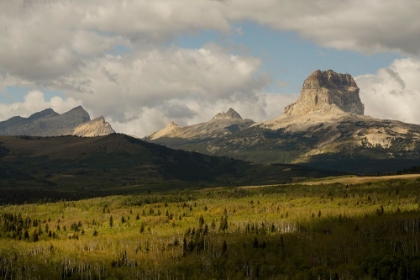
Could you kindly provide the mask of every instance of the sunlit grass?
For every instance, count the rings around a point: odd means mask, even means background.
[[[29,265],[36,270],[26,269],[27,275],[35,277],[42,266],[51,266],[61,270],[65,263],[69,267],[89,265],[91,273],[96,269],[95,276],[101,271],[109,276],[119,269],[120,264],[126,268],[125,273],[135,268],[138,274],[142,270],[157,275],[157,264],[172,272],[182,270],[184,261],[193,266],[198,265],[195,259],[185,258],[183,240],[188,229],[198,230],[200,216],[204,219],[208,232],[204,239],[205,256],[197,252],[196,256],[201,258],[200,271],[204,270],[205,264],[221,256],[223,240],[229,241],[230,246],[245,246],[243,250],[250,250],[254,237],[263,234],[259,239],[264,240],[276,248],[282,234],[291,242],[311,241],[317,233],[322,242],[341,242],[340,236],[353,236],[349,228],[368,226],[375,220],[386,222],[385,217],[396,215],[407,213],[408,217],[419,210],[419,181],[406,181],[394,180],[381,182],[352,185],[335,184],[311,185],[283,185],[249,189],[229,188],[202,190],[189,190],[126,196],[113,196],[75,201],[64,201],[53,203],[0,206],[0,215],[6,213],[37,220],[38,226],[31,225],[28,230],[29,238],[13,235],[14,231],[0,231],[0,256],[4,261],[3,268],[14,263],[22,266]],[[219,231],[219,225],[223,215],[228,217],[228,231]],[[247,228],[258,227],[261,232],[248,235]],[[327,255],[331,245],[322,245],[324,252]],[[341,220],[350,221],[347,225],[340,225]],[[38,240],[34,242],[33,233],[38,233]],[[305,259],[305,254],[295,256]],[[4,219],[0,223],[0,227],[5,224]],[[306,235],[308,229],[314,233]]]

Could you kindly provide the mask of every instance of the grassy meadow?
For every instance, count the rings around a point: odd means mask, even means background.
[[[238,187],[195,190],[180,190],[161,193],[149,192],[142,194],[119,196],[111,196],[74,201],[0,206],[0,279],[420,279],[420,211],[419,207],[420,189],[420,179],[403,180],[393,179],[384,181],[364,182],[359,184],[325,183],[310,185],[285,185],[242,188]]]

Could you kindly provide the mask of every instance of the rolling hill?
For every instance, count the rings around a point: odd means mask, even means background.
[[[170,149],[121,134],[112,134],[107,136],[86,138],[71,136],[49,137],[13,136],[0,136],[0,169],[1,203],[32,201],[36,199],[72,199],[101,196],[113,194],[131,193],[172,189],[172,190],[192,187],[225,186],[284,183],[303,178],[336,175],[340,173],[299,166],[255,164],[230,158],[210,156],[197,153]]]

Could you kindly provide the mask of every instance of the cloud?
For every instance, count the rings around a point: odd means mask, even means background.
[[[60,0],[30,0],[0,1],[0,46],[0,74],[9,74],[44,86],[52,79],[69,76],[78,71],[86,62],[113,50],[119,45],[132,50],[154,49],[158,45],[169,42],[178,35],[193,34],[201,30],[217,30],[223,32],[241,32],[240,28],[232,29],[233,23],[248,21],[255,22],[278,30],[295,32],[304,38],[326,47],[367,52],[398,51],[410,54],[420,54],[420,23],[417,13],[420,8],[420,2],[416,0],[394,1],[374,1],[362,2],[358,0],[332,1],[244,0],[214,1],[202,0],[189,0],[179,1],[167,0],[151,1],[145,0],[129,1],[96,0],[82,1]]]
[[[191,125],[208,121],[218,113],[222,112],[226,112],[229,108],[233,108],[244,118],[252,119],[259,122],[280,116],[283,112],[285,106],[295,101],[299,95],[287,94],[268,94],[261,92],[256,92],[252,102],[243,102],[239,99],[233,100],[228,99],[222,100],[216,100],[211,103],[207,102],[203,103],[198,100],[183,100],[183,105],[179,106],[187,111],[186,115],[173,115],[170,111],[165,111],[166,105],[158,106],[152,108],[146,107],[141,110],[135,117],[125,122],[116,121],[111,117],[107,119],[116,131],[141,137],[145,136],[163,128],[168,122],[173,121],[182,126]],[[192,111],[191,115],[187,114]]]
[[[241,32],[240,26],[233,30],[236,23],[247,21],[255,22],[278,30],[295,32],[304,38],[326,47],[359,51],[370,53],[385,51],[398,51],[410,54],[420,54],[420,24],[417,13],[420,8],[420,2],[416,0],[394,1],[375,1],[361,2],[357,0],[336,1],[240,0],[217,1],[201,0],[189,0],[179,1],[167,0],[151,1],[147,0],[129,1],[96,0],[82,1],[60,0],[16,0],[14,1],[0,1],[0,46],[0,74],[6,74],[30,81],[39,86],[50,86],[51,80],[71,76],[87,63],[94,59],[114,50],[119,46],[135,51],[155,49],[159,45],[170,43],[172,39],[180,35],[197,33],[202,30],[217,30],[223,32]]]
[[[248,55],[234,55],[216,45],[209,44],[199,49],[183,49],[171,45],[172,39],[185,34],[194,34],[203,30],[216,30],[226,34],[230,32],[242,33],[238,23],[250,21],[281,31],[293,32],[322,46],[370,53],[386,51],[396,51],[408,54],[418,54],[420,49],[420,22],[417,14],[420,4],[417,0],[362,2],[358,0],[335,1],[241,0],[212,1],[206,0],[113,1],[107,0],[72,1],[67,0],[0,1],[0,92],[9,86],[24,86],[41,90],[62,91],[66,97],[45,101],[40,92],[27,94],[29,99],[21,103],[1,104],[0,118],[4,119],[15,114],[25,115],[53,106],[59,110],[82,104],[94,116],[104,115],[118,131],[142,136],[160,128],[168,121],[173,119],[183,125],[206,121],[220,111],[233,107],[244,117],[258,121],[279,116],[283,111],[283,107],[296,99],[296,95],[279,95],[263,93],[263,89],[272,82],[269,73],[261,73],[261,60]],[[377,74],[357,78],[367,113],[377,117],[400,118],[407,121],[419,122],[415,107],[418,102],[418,59],[396,60],[388,69],[381,69]],[[118,55],[119,48],[128,50]],[[399,106],[404,109],[395,110]]]
[[[73,75],[71,79],[57,80],[55,86],[66,92],[70,96],[77,100],[82,100],[85,106],[92,109],[95,113],[104,115],[122,123],[135,119],[147,108],[159,108],[163,116],[180,118],[183,113],[183,118],[191,117],[197,114],[202,114],[202,107],[207,106],[212,108],[218,102],[229,104],[242,102],[255,105],[259,98],[258,92],[271,81],[269,75],[262,73],[258,74],[261,64],[261,60],[248,56],[237,56],[229,54],[219,47],[214,45],[199,49],[183,49],[175,47],[167,49],[156,49],[148,51],[137,51],[125,56],[110,55],[90,61],[80,68],[80,73]],[[216,107],[211,110],[216,113],[221,109]],[[186,107],[192,103],[196,107]]]
[[[40,91],[36,90],[34,91],[30,91],[24,98],[24,102],[17,102],[9,104],[4,104],[0,103],[0,120],[6,120],[14,116],[28,117],[34,113],[41,111],[48,108],[52,108],[55,112],[59,113],[63,113],[68,111],[73,108],[83,104],[81,101],[70,98],[63,99],[59,97],[54,97],[47,101],[44,98],[44,94]]]
[[[166,111],[166,116],[169,118],[175,119],[180,118],[185,118],[189,119],[197,115],[197,113],[193,110],[191,109],[187,106],[183,104],[171,104],[173,105],[169,105]]]
[[[359,51],[369,53],[388,51],[399,51],[410,54],[420,54],[420,22],[417,17],[420,9],[420,2],[415,0],[395,1],[373,1],[361,2],[360,0],[330,1],[325,0],[315,1],[262,0],[258,1],[246,0],[232,0],[226,2],[225,7],[226,17],[231,21],[238,21],[247,20],[256,22],[279,30],[296,32],[303,38],[308,39],[320,45],[337,49],[343,49]]]
[[[359,76],[355,78],[360,90],[360,94],[362,101],[365,105],[365,114],[376,118],[391,119],[412,123],[420,124],[420,110],[417,108],[420,103],[420,81],[418,78],[420,75],[420,60],[414,58],[396,59],[389,67],[380,69],[376,74]]]

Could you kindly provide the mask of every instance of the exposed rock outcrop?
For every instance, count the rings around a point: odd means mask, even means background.
[[[238,129],[236,124],[229,126],[225,125],[223,130],[213,130],[212,138],[196,137],[203,134],[192,133],[194,127],[204,128],[204,124],[190,126],[186,129],[182,128],[183,136],[175,139],[167,137],[152,139],[156,142],[172,148],[190,150],[215,155],[232,157],[260,163],[290,163],[307,164],[320,168],[334,169],[350,172],[364,173],[396,171],[416,165],[420,165],[420,125],[408,124],[393,120],[381,120],[364,115],[364,107],[359,96],[359,89],[351,75],[337,73],[331,70],[324,71],[316,70],[304,81],[299,99],[294,103],[286,107],[284,113],[277,118]],[[234,112],[218,114],[206,125],[222,120],[236,119]]]
[[[299,98],[297,101],[285,107],[284,114],[275,119],[266,121],[259,124],[262,127],[274,130],[284,128],[288,131],[304,131],[313,126],[330,122],[336,122],[340,119],[347,118],[369,118],[364,116],[364,106],[360,99],[358,86],[350,74],[343,74],[337,73],[331,70],[324,71],[316,70],[304,81]]]
[[[162,129],[148,136],[148,137],[150,140],[154,140],[163,137],[176,137],[177,134],[178,136],[178,132],[181,128],[178,124],[172,121],[171,121]]]
[[[111,134],[115,132],[109,123],[105,121],[104,117],[100,117],[95,119],[88,122],[84,123],[79,126],[75,128],[72,134],[77,136],[90,137],[102,136]]]
[[[330,70],[325,71],[315,70],[304,82],[299,99],[294,103],[286,107],[284,113],[286,115],[299,115],[315,112],[323,114],[335,114],[344,112],[362,115],[364,114],[364,106],[361,101],[359,95],[359,89],[351,74],[340,74]]]

